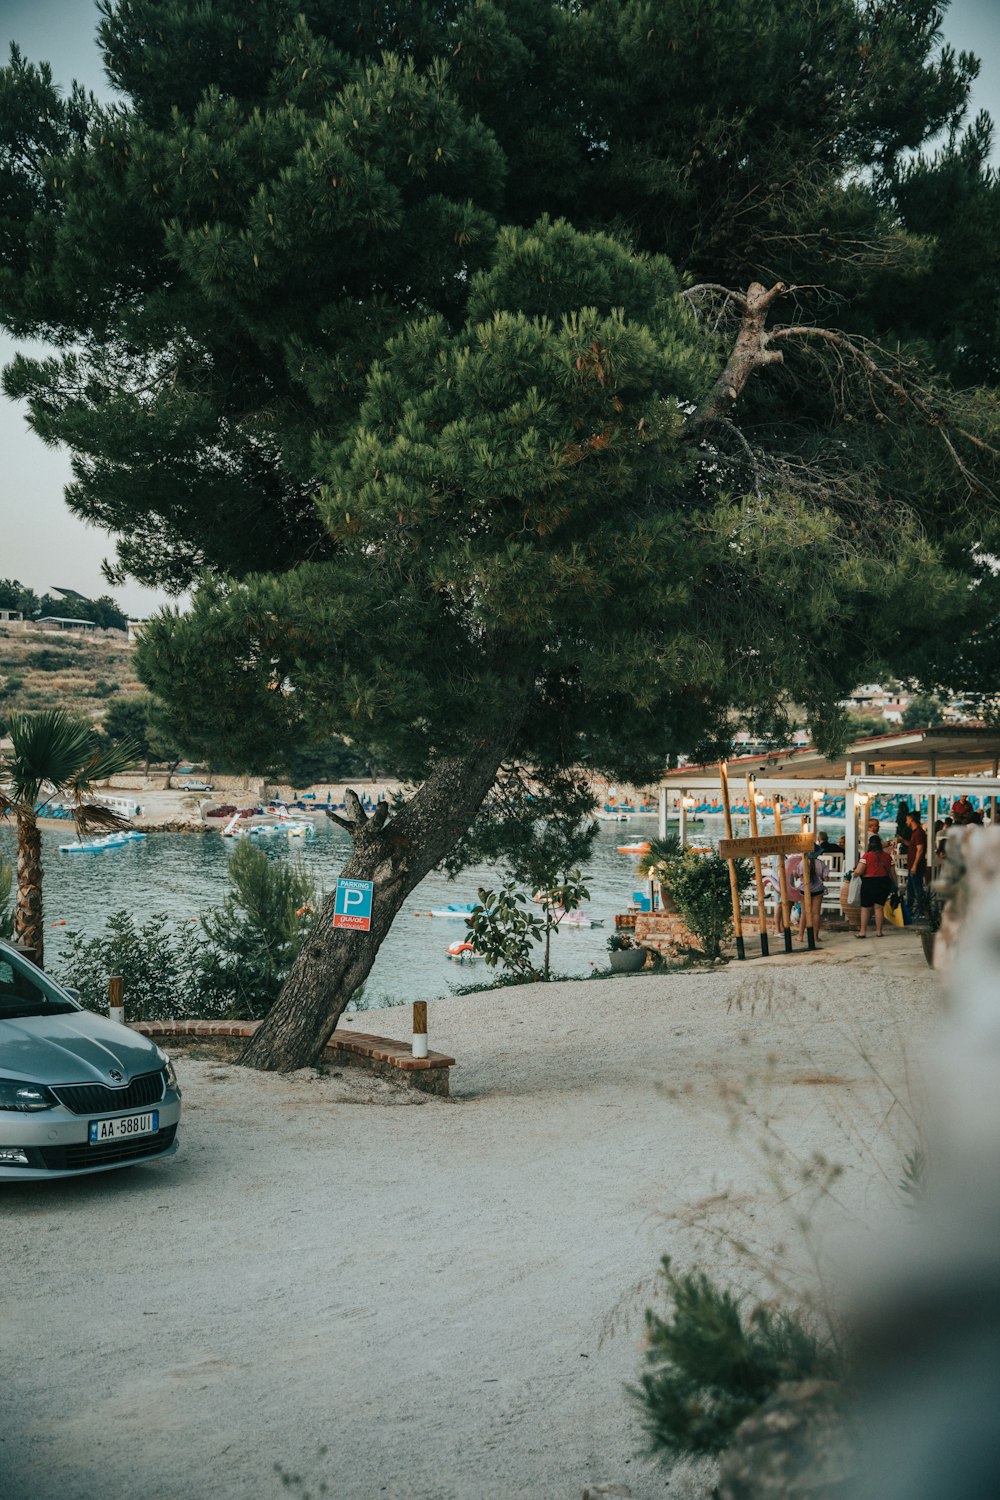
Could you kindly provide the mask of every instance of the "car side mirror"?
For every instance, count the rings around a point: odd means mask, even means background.
[[[81,992],[77,988],[69,986],[64,986],[65,992],[74,1000],[79,1003],[81,1003]]]

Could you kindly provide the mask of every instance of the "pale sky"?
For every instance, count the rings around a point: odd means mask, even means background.
[[[39,592],[65,585],[93,597],[109,590],[101,572],[101,561],[115,550],[106,533],[86,526],[69,512],[61,494],[71,475],[66,451],[49,449],[28,429],[22,408],[0,395],[0,577],[16,577]],[[0,44],[5,62],[11,41],[16,41],[30,61],[50,61],[56,81],[66,86],[75,78],[97,93],[110,96],[96,44],[97,13],[93,0],[0,0]],[[945,37],[959,50],[973,51],[981,60],[981,72],[973,98],[973,111],[986,107],[1000,127],[1000,0],[953,0],[944,22]],[[131,583],[113,591],[130,614],[145,615],[164,597]],[[7,365],[16,346],[0,331],[0,365]]]

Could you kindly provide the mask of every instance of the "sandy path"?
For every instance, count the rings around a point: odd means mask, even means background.
[[[179,1063],[186,1094],[181,1153],[168,1163],[73,1182],[5,1189],[0,1227],[7,1359],[0,1469],[2,1500],[167,1500],[284,1495],[274,1464],[327,1484],[336,1500],[507,1500],[574,1500],[587,1480],[618,1479],[641,1500],[698,1494],[700,1488],[645,1461],[641,1426],[623,1388],[639,1373],[643,1315],[660,1255],[695,1255],[690,1219],[730,1222],[771,1244],[783,1235],[756,1144],[762,1130],[803,1156],[819,1148],[849,1169],[837,1190],[846,1206],[877,1215],[898,1173],[899,1149],[884,1089],[859,1057],[867,1049],[888,1078],[902,1080],[901,1039],[924,1036],[940,997],[911,932],[875,944],[836,938],[820,963],[794,959],[706,974],[564,983],[433,1002],[430,1044],[457,1055],[452,1101],[424,1100],[359,1075],[269,1077],[190,1057]],[[360,1015],[357,1028],[405,1035],[408,1011]],[[719,1094],[744,1090],[736,1137]],[[708,1253],[730,1272],[734,1258],[723,1248]]]

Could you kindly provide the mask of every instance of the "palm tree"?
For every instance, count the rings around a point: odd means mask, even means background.
[[[118,814],[86,799],[91,786],[126,769],[136,758],[136,747],[126,743],[101,746],[88,722],[57,709],[37,714],[13,716],[8,727],[12,749],[0,757],[0,817],[13,812],[17,827],[17,890],[14,924],[14,939],[33,952],[34,961],[42,967],[44,955],[41,842],[38,818],[53,797],[72,795],[78,833],[94,828],[115,829],[125,824]]]

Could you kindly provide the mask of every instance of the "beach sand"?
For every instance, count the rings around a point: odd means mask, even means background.
[[[712,1466],[682,1465],[671,1473],[646,1459],[641,1419],[625,1389],[642,1371],[643,1311],[656,1297],[657,1264],[665,1253],[757,1295],[768,1288],[764,1265],[777,1262],[805,1280],[806,1247],[792,1221],[801,1210],[838,1265],[901,1210],[897,1185],[910,1136],[902,1106],[912,1096],[914,1060],[930,1034],[942,997],[912,930],[863,944],[834,933],[822,953],[690,973],[534,985],[431,1002],[430,1046],[457,1057],[450,1101],[419,1096],[361,1074],[264,1076],[194,1055],[178,1061],[185,1093],[181,1152],[167,1163],[83,1180],[2,1190],[6,1348],[21,1351],[6,1385],[0,1493],[7,1500],[271,1497],[285,1492],[273,1466],[304,1477],[298,1495],[325,1481],[336,1500],[578,1500],[586,1482],[618,1481],[640,1500],[707,1496]],[[409,1008],[358,1014],[354,1029],[404,1037],[411,1025]],[[845,1168],[830,1197],[809,1188],[813,1152]],[[759,1259],[738,1253],[734,1238],[755,1245]]]

